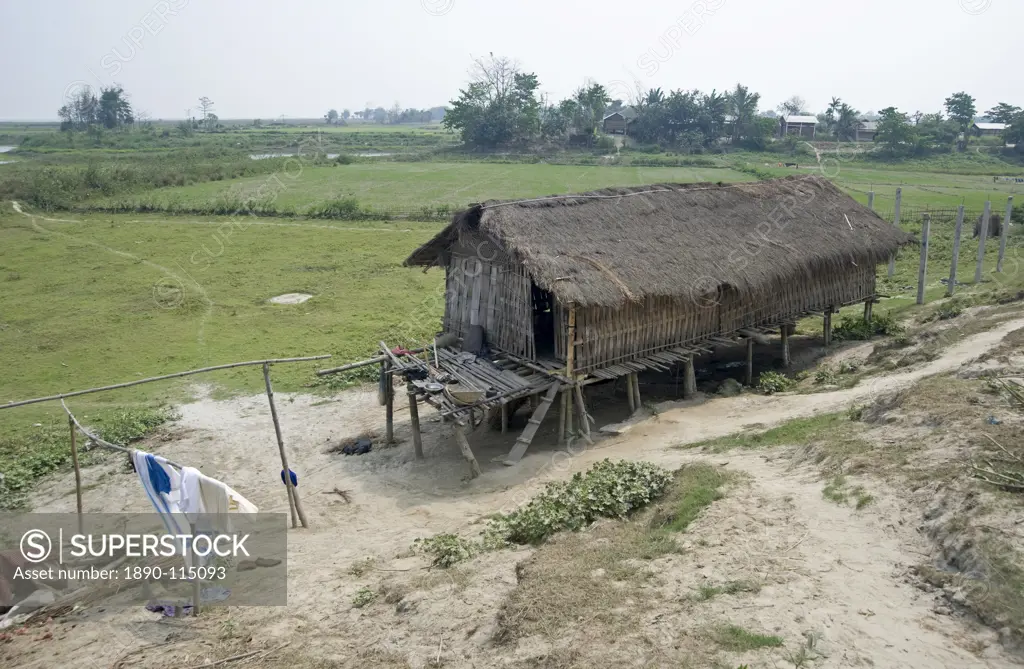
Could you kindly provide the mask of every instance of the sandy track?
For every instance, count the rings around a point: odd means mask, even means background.
[[[408,443],[355,458],[323,453],[327,447],[368,430],[379,429],[383,413],[372,390],[350,391],[329,402],[306,396],[278,395],[284,432],[312,528],[290,532],[289,609],[234,609],[231,617],[245,629],[260,630],[260,644],[299,633],[308,652],[359,667],[355,654],[375,638],[388,639],[418,667],[436,651],[438,630],[451,640],[449,667],[492,666],[501,653],[465,635],[467,620],[492,617],[505,591],[514,584],[515,552],[482,558],[486,583],[473,585],[466,599],[445,599],[446,608],[400,629],[349,608],[348,601],[360,582],[344,573],[354,560],[373,555],[385,565],[407,568],[409,560],[395,560],[415,538],[449,530],[473,535],[481,518],[525,500],[547,481],[568,476],[602,458],[635,458],[672,468],[704,456],[673,446],[733,433],[753,424],[770,425],[799,417],[838,410],[909,385],[925,376],[954,370],[993,347],[1009,332],[1024,326],[1022,318],[960,341],[936,360],[917,369],[880,378],[848,390],[808,395],[743,396],[667,411],[624,434],[572,455],[536,446],[516,469],[490,463],[490,457],[505,452],[514,436],[479,435],[476,444],[485,475],[469,484],[462,481],[466,467],[440,426],[425,416],[427,462],[415,462]],[[823,656],[812,666],[941,667],[1016,667],[993,642],[993,636],[960,618],[935,615],[930,598],[902,580],[906,565],[921,562],[931,547],[914,529],[921,515],[880,492],[878,504],[861,513],[823,501],[816,472],[789,469],[753,454],[729,454],[716,460],[750,477],[750,483],[711,507],[690,533],[707,539],[707,546],[693,546],[676,578],[684,591],[705,577],[720,580],[753,573],[770,580],[752,607],[715,612],[738,623],[778,632],[789,641],[811,631],[820,637]],[[220,401],[205,399],[183,406],[171,440],[151,447],[223,479],[266,511],[286,511],[273,431],[263,396]],[[89,660],[109,663],[126,650],[147,643],[167,630],[141,608],[76,617],[77,629],[45,647],[46,656],[23,656],[24,666],[44,666],[87,642]],[[87,511],[149,510],[137,481],[108,462],[85,470]],[[33,499],[38,511],[73,510],[72,478],[65,475],[48,479]],[[325,493],[336,487],[352,492],[353,505]],[[397,437],[408,438],[400,411]],[[158,657],[139,666],[159,665]],[[789,666],[777,655],[776,666]]]

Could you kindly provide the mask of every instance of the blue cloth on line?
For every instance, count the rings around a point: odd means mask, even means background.
[[[293,488],[298,486],[298,481],[296,473],[292,470],[288,469]],[[285,478],[285,472],[282,468],[280,475],[282,483],[287,486],[287,482]]]
[[[171,492],[172,488],[170,479],[165,470],[152,454],[147,454],[146,457],[148,475],[154,489],[158,492],[167,494]]]

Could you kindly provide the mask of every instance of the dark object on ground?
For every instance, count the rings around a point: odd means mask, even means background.
[[[290,476],[293,487],[298,487],[298,481],[297,476],[295,472],[289,469]],[[280,473],[282,484],[287,485],[285,478],[285,473],[282,469]]]
[[[371,452],[372,448],[372,442],[368,439],[358,439],[352,443],[347,445],[341,449],[341,452],[346,455],[360,455]]]
[[[721,384],[717,391],[717,394],[723,397],[732,397],[740,395],[743,391],[742,385],[734,379],[728,378]]]
[[[1001,235],[1002,227],[1002,220],[1000,215],[993,212],[990,216],[987,237],[992,238],[998,237]],[[977,218],[974,225],[973,238],[977,239],[980,235],[983,217],[983,215]]]
[[[463,351],[472,353],[478,356],[484,355],[487,349],[485,333],[484,328],[479,325],[471,325],[467,334],[463,342]]]

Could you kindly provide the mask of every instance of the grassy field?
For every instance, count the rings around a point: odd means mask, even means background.
[[[275,206],[301,213],[314,203],[354,196],[362,206],[415,210],[425,205],[441,204],[459,206],[494,198],[536,197],[550,194],[579,192],[612,186],[629,186],[662,182],[731,181],[752,180],[752,176],[734,170],[706,168],[611,167],[529,164],[373,162],[302,169],[296,178],[279,177],[284,187],[277,191]],[[223,199],[246,199],[267,188],[268,177],[262,176],[229,181],[210,182],[183,187],[158,189],[142,195],[139,200],[160,206],[175,203],[183,206],[204,207]],[[117,203],[122,197],[93,200],[98,205]]]
[[[431,336],[437,328],[443,275],[401,268],[400,263],[410,251],[436,231],[437,225],[412,222],[339,226],[282,222],[171,219],[82,216],[77,223],[50,222],[18,215],[5,203],[0,214],[0,345],[5,373],[0,378],[0,402],[93,386],[232,361],[329,353],[342,362],[372,353],[378,339],[411,341]],[[178,399],[182,385],[171,382],[75,400],[84,409]],[[260,373],[245,369],[220,372],[202,380],[230,389],[258,390]],[[52,404],[0,412],[0,427],[30,424],[56,416]],[[281,389],[296,390],[313,381],[312,364],[276,367],[274,375]],[[268,305],[267,298],[289,292],[306,292],[315,296],[303,305]]]

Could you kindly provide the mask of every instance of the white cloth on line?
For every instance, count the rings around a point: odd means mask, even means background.
[[[257,513],[259,509],[225,483],[207,476],[194,467],[184,467],[181,473],[181,508],[188,518],[195,520],[197,514],[209,514],[219,516],[214,527],[203,527],[203,531],[214,530],[231,532],[229,513]]]
[[[168,534],[188,534],[188,523],[182,514],[180,506],[181,484],[180,473],[163,458],[140,450],[132,450],[131,456],[136,472],[151,503],[161,518]]]

